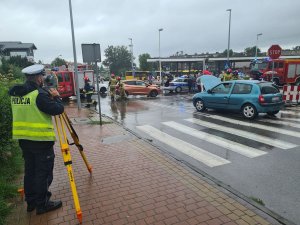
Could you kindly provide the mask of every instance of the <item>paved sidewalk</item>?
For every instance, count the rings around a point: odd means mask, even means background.
[[[113,123],[105,124],[101,126],[87,123],[100,115],[83,108],[79,113],[75,106],[66,108],[66,112],[73,122],[74,127],[79,136],[88,160],[94,169],[91,177],[76,147],[71,146],[71,150],[73,162],[73,168],[83,216],[83,224],[106,225],[150,225],[154,224],[159,225],[218,225],[223,224],[230,225],[237,224],[241,225],[254,224],[280,224],[264,213],[215,184],[143,140],[133,135],[117,124]],[[63,201],[63,208],[39,216],[35,216],[35,211],[31,213],[26,213],[26,204],[22,201],[17,202],[15,211],[9,219],[9,225],[69,225],[78,224],[67,173],[63,162],[58,142],[56,148],[56,157],[54,173],[54,180],[51,186],[51,190],[53,194],[52,199],[59,199]],[[104,122],[110,120],[106,118]]]

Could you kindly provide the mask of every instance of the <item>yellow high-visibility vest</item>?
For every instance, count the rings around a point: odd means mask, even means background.
[[[15,96],[11,96],[11,102],[13,117],[13,126],[12,133],[13,139],[19,139],[39,141],[55,141],[55,134],[51,116],[39,110],[36,104],[36,99],[38,95],[38,90],[35,90],[22,97]]]

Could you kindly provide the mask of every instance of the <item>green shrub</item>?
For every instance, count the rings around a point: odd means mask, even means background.
[[[9,203],[13,197],[17,194],[17,185],[15,184],[15,180],[22,170],[23,161],[21,155],[21,151],[16,141],[12,140],[12,114],[10,102],[10,97],[8,94],[9,87],[10,87],[16,83],[20,83],[16,80],[14,80],[13,70],[11,70],[9,74],[0,74],[0,225],[5,224],[5,219],[9,213],[11,209],[11,207]]]

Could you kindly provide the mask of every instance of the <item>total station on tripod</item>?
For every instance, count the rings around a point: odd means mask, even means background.
[[[58,85],[58,81],[57,77],[54,72],[50,72],[52,73],[47,75],[44,78],[44,88],[48,89],[49,90],[50,88],[54,88],[57,89]]]

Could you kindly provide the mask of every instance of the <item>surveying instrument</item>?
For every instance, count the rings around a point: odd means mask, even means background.
[[[62,114],[54,117],[58,136],[65,166],[67,170],[71,188],[74,201],[75,210],[76,210],[77,218],[81,224],[82,222],[82,212],[80,206],[78,195],[74,178],[72,167],[72,160],[69,146],[75,144],[78,149],[83,160],[90,174],[92,173],[92,168],[89,164],[85,155],[83,151],[83,146],[80,144],[78,136],[73,127],[70,120],[69,119],[65,113]],[[69,131],[70,134],[73,139],[74,143],[69,144],[67,137],[65,129],[65,125]]]
[[[72,192],[77,218],[81,225],[82,221],[82,212],[80,206],[78,195],[74,178],[72,167],[72,160],[69,146],[75,144],[78,149],[83,160],[90,174],[92,173],[92,168],[89,164],[85,155],[83,151],[83,146],[80,144],[78,135],[74,129],[70,120],[65,112],[54,117],[58,136],[59,140],[64,163],[66,167]],[[46,88],[57,88],[57,79],[55,75],[48,75],[45,80],[45,84]],[[73,140],[73,143],[69,143],[66,133],[65,126],[67,128]]]

